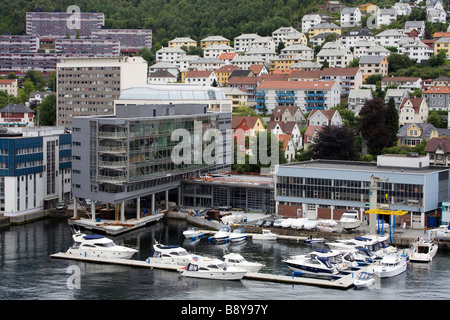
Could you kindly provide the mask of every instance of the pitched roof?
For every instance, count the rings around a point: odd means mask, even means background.
[[[196,70],[191,70],[193,71],[189,71],[186,75],[185,78],[208,78],[213,72],[214,71],[208,70],[200,70],[202,71]]]
[[[0,112],[13,113],[33,113],[33,110],[29,108],[22,104],[9,104],[1,109],[0,108]]]
[[[300,110],[300,107],[296,106],[278,106],[274,108],[271,114],[271,117],[281,116],[285,111],[286,109],[289,110],[290,114],[293,115],[299,110]]]
[[[425,101],[425,98],[404,98],[400,106],[400,111],[405,105],[407,101],[411,102],[413,108],[415,113],[418,113],[420,109],[420,105]]]
[[[0,84],[11,84],[18,81],[16,80],[18,79],[0,79]]]
[[[321,72],[321,76],[328,75],[338,75],[336,76],[345,75],[355,75],[358,73],[359,69],[360,68],[324,68]]]
[[[382,82],[414,82],[422,78],[418,77],[384,77],[382,80]]]
[[[359,64],[366,64],[377,63],[381,63],[385,57],[383,56],[362,56],[359,61]]]
[[[260,73],[263,69],[265,66],[262,64],[254,64],[249,67],[249,71],[250,69],[255,75]]]
[[[279,126],[283,133],[292,133],[292,132],[297,124],[297,122],[295,121],[274,121],[272,120],[268,122],[267,126],[267,130],[273,130],[276,126],[277,125]]]
[[[400,127],[398,132],[397,137],[401,138],[402,137],[408,137],[408,129],[413,125],[419,128],[421,132],[420,138],[424,139],[425,138],[430,138],[433,131],[437,130],[432,124],[428,123],[408,123]]]
[[[424,91],[423,93],[441,93],[446,94],[450,93],[450,86],[438,86],[434,87],[431,87]]]
[[[286,150],[287,147],[291,138],[291,134],[279,134],[278,137],[279,142],[282,142],[282,149],[283,151]]]
[[[253,128],[258,120],[259,120],[259,117],[255,116],[233,116],[232,121],[232,129],[235,129],[239,127],[243,121],[247,121],[246,122],[250,128]]]
[[[218,58],[218,59],[223,60],[231,60],[238,54],[234,52],[230,52],[228,53],[221,53]]]
[[[323,114],[330,122],[331,120],[337,111],[338,110],[328,110],[314,109],[310,114],[308,117],[308,120],[316,113],[318,112]]]
[[[442,149],[445,153],[450,153],[450,138],[441,137],[439,138],[433,138],[428,141],[425,148],[425,152],[435,152],[438,148]]]
[[[220,69],[215,70],[216,73],[225,72],[232,72],[236,70],[240,70],[238,69],[240,68],[234,65],[225,65],[219,68]]]

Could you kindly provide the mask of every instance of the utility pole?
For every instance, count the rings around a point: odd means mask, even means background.
[[[371,182],[369,190],[370,191],[369,196],[369,200],[370,210],[373,210],[378,209],[377,204],[377,198],[378,182],[381,181],[388,181],[388,178],[380,178],[373,175],[369,176]],[[375,234],[376,230],[377,218],[375,214],[369,214],[369,233],[371,234]]]

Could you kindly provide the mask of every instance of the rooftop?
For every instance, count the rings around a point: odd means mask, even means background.
[[[119,100],[192,100],[219,100],[226,99],[226,97],[222,90],[218,88],[206,86],[179,84],[156,84],[154,85],[147,85],[145,86],[128,88],[123,90],[120,95]]]

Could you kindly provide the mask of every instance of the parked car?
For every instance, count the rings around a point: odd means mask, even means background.
[[[262,227],[266,221],[264,220],[258,220],[255,225],[255,226],[260,227]]]
[[[59,204],[56,208],[56,210],[65,210],[69,207],[65,204]]]
[[[274,221],[266,221],[263,225],[263,227],[268,228],[273,227]]]

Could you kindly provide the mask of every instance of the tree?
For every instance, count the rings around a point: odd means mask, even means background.
[[[326,125],[322,129],[315,139],[310,151],[313,159],[345,160],[357,160],[358,154],[354,142],[354,132],[345,125],[335,126]]]
[[[56,95],[51,94],[45,97],[39,105],[37,109],[35,111],[35,118],[37,122],[38,114],[39,116],[39,121],[38,125],[45,126],[51,126],[55,125],[56,121]]]
[[[389,63],[388,68],[389,73],[394,72],[395,72],[400,69],[406,69],[414,65],[416,63],[407,56],[403,54],[393,53],[391,53],[387,59]]]
[[[383,100],[378,98],[367,100],[361,109],[359,115],[360,122],[358,129],[364,140],[367,141],[367,145],[370,149],[370,153],[376,155],[380,154],[383,148],[389,146],[392,140],[390,128],[386,125],[386,119],[387,109]]]
[[[431,56],[428,60],[428,65],[432,67],[436,67],[440,66],[444,64],[446,60],[446,51],[444,50],[438,50],[440,51],[436,54]]]
[[[397,141],[397,137],[399,125],[399,116],[398,112],[396,108],[395,102],[393,97],[392,96],[387,104],[387,105],[385,122],[390,132],[391,139],[390,140],[389,146],[393,146],[396,145]]]

